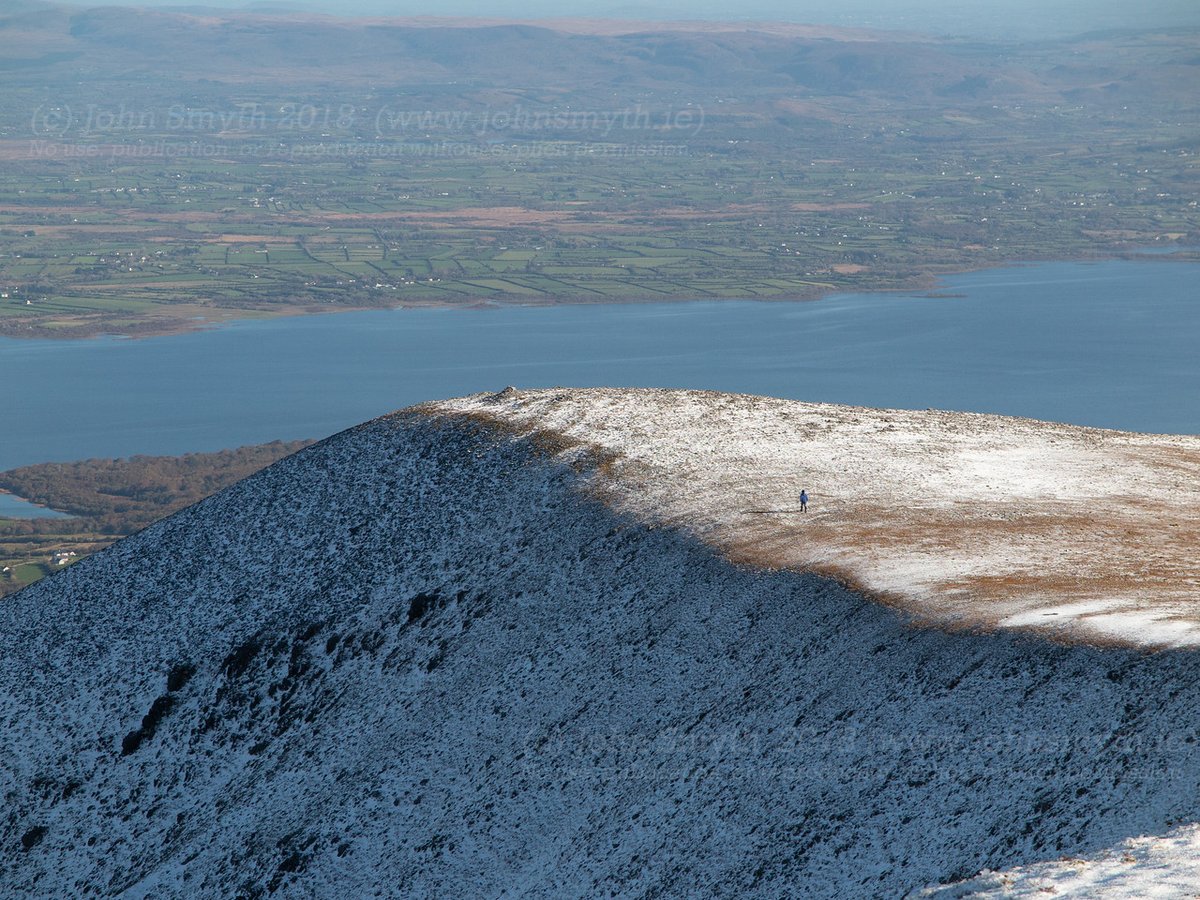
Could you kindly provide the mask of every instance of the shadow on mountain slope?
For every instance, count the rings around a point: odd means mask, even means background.
[[[0,840],[0,878],[15,893],[183,896],[580,895],[888,895],[993,868],[1093,850],[1200,815],[1197,655],[1057,646],[1007,635],[948,634],[920,628],[822,578],[735,568],[687,536],[620,518],[579,491],[582,451],[541,447],[469,424],[407,412],[335,436],[19,594],[0,607],[0,746],[7,811]]]

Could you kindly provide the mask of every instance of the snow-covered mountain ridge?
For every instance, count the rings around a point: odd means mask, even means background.
[[[548,416],[534,429],[533,403],[643,405],[646,441],[654,440],[655,416],[688,409],[691,394],[644,392],[507,393],[404,411],[334,436],[0,603],[0,747],[5,808],[0,835],[0,893],[13,896],[260,897],[891,896],[997,869],[1090,853],[1200,820],[1200,660],[1195,653],[1055,644],[1008,631],[985,635],[917,627],[903,614],[814,575],[729,564],[713,517],[668,522],[670,494],[706,490],[700,465],[661,485],[630,431],[603,443]],[[743,414],[750,444],[783,439],[763,429],[750,398],[730,398],[716,434],[736,435]],[[708,467],[724,466],[722,441],[713,442]],[[814,520],[827,501],[814,480]]]
[[[437,403],[438,410],[486,416],[518,430],[550,432],[594,447],[613,461],[596,481],[608,502],[644,521],[680,525],[736,562],[834,575],[935,624],[1034,629],[1060,639],[1155,647],[1200,645],[1200,437],[1138,434],[995,416],[935,411],[878,410],[707,392],[626,390],[514,391]],[[802,516],[797,499],[803,487],[814,500]]]

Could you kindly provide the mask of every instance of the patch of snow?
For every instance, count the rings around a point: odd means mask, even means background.
[[[1193,898],[1200,894],[1200,825],[1189,825],[1162,837],[1144,836],[1127,840],[1115,849],[1086,858],[1070,857],[997,872],[987,871],[972,879],[952,885],[927,888],[910,894],[910,900],[953,900],[999,898],[1018,900],[1022,898],[1072,898],[1076,900],[1099,900],[1103,898]]]

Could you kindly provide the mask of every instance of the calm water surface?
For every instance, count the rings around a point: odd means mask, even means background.
[[[318,437],[415,402],[505,387],[614,385],[708,388],[850,404],[992,412],[1151,432],[1200,433],[1200,263],[1115,261],[1089,264],[1053,264],[997,269],[948,278],[938,293],[965,295],[938,299],[914,295],[841,295],[810,303],[714,302],[477,310],[397,310],[247,322],[199,333],[143,340],[41,341],[0,340],[0,375],[7,407],[0,431],[0,469],[41,461],[209,450],[275,439]]]
[[[35,505],[18,497],[7,494],[0,493],[0,518],[67,518],[68,514]]]

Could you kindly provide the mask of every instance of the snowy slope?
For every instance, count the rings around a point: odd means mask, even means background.
[[[934,623],[1029,628],[1057,637],[1155,647],[1200,645],[1200,437],[1142,435],[1003,417],[932,411],[877,410],[697,391],[515,391],[448,401],[437,408],[495,418],[519,429],[550,430],[596,446],[613,458],[597,485],[612,504],[645,520],[679,524],[735,561],[833,574]],[[797,498],[802,487],[814,498],[808,514],[801,517]]]
[[[1001,898],[1070,898],[1074,900],[1092,900],[1099,897],[1128,898],[1195,898],[1200,892],[1200,826],[1191,825],[1175,830],[1163,837],[1141,837],[1128,840],[1118,848],[1086,858],[1070,857],[1000,872],[985,872],[974,878],[952,885],[927,888],[912,894],[912,900],[958,900],[969,897],[978,900],[997,900]]]
[[[814,575],[731,565],[685,521],[676,527],[604,504],[622,460],[547,430],[523,439],[497,419],[426,406],[336,435],[0,604],[0,752],[5,803],[0,848],[0,893],[13,896],[254,897],[894,896],[996,870],[1091,853],[1200,819],[1200,661],[1194,653],[1057,645],[1012,633],[970,634],[915,627],[903,615]],[[648,440],[665,404],[631,393],[623,402],[643,405]]]

